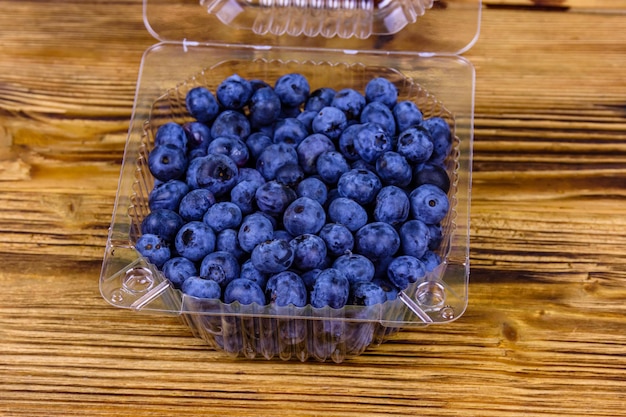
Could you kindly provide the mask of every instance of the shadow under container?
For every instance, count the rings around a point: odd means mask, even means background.
[[[134,106],[100,281],[102,297],[114,306],[135,311],[178,315],[193,333],[210,346],[234,356],[249,358],[273,358],[340,362],[386,340],[388,336],[403,328],[448,323],[462,315],[468,303],[469,264],[469,220],[473,131],[474,68],[469,61],[459,55],[476,39],[480,17],[480,0],[446,1],[444,8],[432,7],[393,33],[371,33],[363,38],[352,35],[342,38],[336,33],[332,36],[299,34],[291,35],[278,28],[259,33],[248,20],[218,16],[219,9],[207,12],[207,5],[185,0],[157,1],[144,0],[144,17],[148,29],[160,42],[148,49],[143,56]],[[443,241],[438,252],[444,262],[423,279],[411,285],[394,300],[374,306],[347,306],[341,309],[302,307],[283,307],[230,304],[187,296],[173,286],[157,268],[140,255],[134,247],[142,220],[149,213],[148,196],[155,182],[147,168],[147,158],[159,126],[169,122],[185,123],[192,120],[185,107],[185,93],[198,85],[214,91],[222,80],[235,73],[247,79],[261,79],[272,84],[279,76],[295,71],[306,76],[313,90],[320,87],[351,88],[362,92],[368,81],[375,77],[385,77],[394,83],[399,93],[398,100],[412,100],[427,118],[440,115],[453,129],[453,151],[444,164],[451,180],[449,195],[451,209],[442,223]],[[214,1],[212,5],[226,3],[231,9],[236,2]],[[237,7],[244,11],[247,2]]]

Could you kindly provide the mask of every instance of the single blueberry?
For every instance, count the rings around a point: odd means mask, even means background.
[[[422,125],[429,133],[434,146],[430,161],[436,164],[441,164],[451,152],[452,146],[452,135],[450,127],[444,119],[440,117],[432,117],[423,121]]]
[[[361,130],[362,126],[361,124],[351,124],[343,131],[338,140],[338,146],[340,151],[347,161],[356,161],[360,159],[360,156],[354,144],[357,134]]]
[[[287,241],[280,239],[273,239],[258,244],[253,250],[250,258],[254,266],[262,272],[269,273],[276,273],[284,271],[290,268],[293,262],[294,256],[293,250]]]
[[[351,169],[348,163],[342,154],[337,151],[328,151],[319,155],[316,162],[316,169],[319,176],[325,183],[333,185],[337,183],[341,175]]]
[[[437,164],[427,163],[416,165],[413,171],[413,185],[417,187],[424,184],[430,184],[435,185],[441,189],[444,193],[448,193],[450,186],[450,179],[444,168]]]
[[[344,254],[353,250],[354,244],[354,239],[350,230],[345,225],[338,223],[328,223],[320,230],[319,235],[324,241],[326,245],[328,253],[335,256],[339,256]]]
[[[154,234],[159,236],[167,242],[172,242],[176,235],[179,229],[183,226],[184,222],[180,215],[174,211],[166,209],[159,209],[151,212],[142,220],[141,227],[141,234]]]
[[[208,226],[202,222],[197,221],[193,221],[187,223],[181,227],[176,236],[174,241],[176,250],[178,254],[194,262],[202,260],[205,256],[214,251],[215,247],[216,239],[214,231]]]
[[[392,142],[391,137],[378,123],[363,123],[357,131],[353,139],[353,146],[358,156],[368,163],[374,163],[382,155],[392,149]]]
[[[290,244],[294,253],[294,257],[292,267],[302,271],[319,268],[324,264],[327,254],[326,244],[322,238],[316,235],[310,234],[303,234],[296,237],[290,241]]]
[[[244,114],[234,110],[225,110],[218,115],[211,125],[211,136],[214,138],[225,136],[235,137],[241,140],[245,140],[251,133],[251,128],[248,120]]]
[[[157,268],[161,268],[165,262],[169,260],[171,256],[170,250],[166,242],[159,236],[155,234],[151,234],[143,234],[137,241],[135,245],[138,252],[147,259],[150,263],[154,264]]]
[[[392,256],[397,252],[400,247],[400,238],[393,226],[383,222],[374,222],[365,225],[355,233],[355,252],[363,255],[367,257],[371,260],[378,260]]]
[[[187,168],[188,161],[185,153],[182,149],[170,144],[156,146],[150,153],[148,159],[148,166],[150,171],[154,177],[164,182],[175,179],[179,179],[183,177]]]
[[[305,102],[308,98],[310,93],[310,86],[307,79],[302,74],[296,73],[291,73],[280,76],[275,83],[274,89],[283,104],[294,107],[298,106]]]
[[[438,254],[431,250],[427,250],[426,253],[419,259],[423,262],[426,273],[432,272],[435,269],[442,263],[442,259]]]
[[[312,132],[312,124],[313,120],[317,114],[319,112],[315,111],[308,111],[308,110],[302,112],[296,116],[296,119],[302,123],[303,125],[307,130],[307,131]]]
[[[428,224],[435,224],[441,222],[447,214],[449,209],[449,201],[447,195],[437,186],[430,184],[423,184],[412,191],[409,196],[411,207],[411,213],[414,218],[421,220]]]
[[[196,190],[189,191],[181,200],[178,210],[179,215],[186,221],[201,221],[208,208],[215,204],[216,200],[212,192],[205,189],[194,189]]]
[[[267,282],[265,289],[266,302],[270,304],[282,307],[292,305],[299,307],[305,306],[307,302],[307,289],[301,277],[297,274],[291,271],[284,271],[270,277]]]
[[[177,123],[173,122],[168,122],[158,128],[155,136],[154,143],[155,147],[168,144],[179,148],[185,152],[187,151],[188,139],[183,127]]]
[[[411,283],[414,283],[425,276],[425,269],[423,263],[415,257],[406,255],[397,257],[389,264],[387,271],[389,280],[398,288],[402,290],[406,289]]]
[[[275,122],[274,128],[273,143],[285,143],[296,146],[301,143],[303,139],[309,135],[309,131],[301,121],[296,118],[285,118]]]
[[[233,137],[219,137],[212,140],[208,146],[207,153],[218,154],[222,154],[231,158],[239,168],[245,166],[249,158],[249,152],[245,143],[240,139]]]
[[[240,247],[247,252],[251,252],[259,244],[273,238],[274,231],[274,227],[269,218],[259,213],[253,213],[244,218],[238,232],[238,239]]]
[[[326,222],[326,215],[324,209],[320,203],[308,197],[300,197],[291,203],[284,212],[283,219],[284,228],[290,233],[295,236],[307,233],[315,234],[320,231],[323,226]]]
[[[337,189],[342,197],[353,199],[360,204],[365,205],[372,202],[382,187],[380,179],[372,171],[361,169],[351,169],[351,170],[341,175],[337,184]]]
[[[314,174],[316,171],[316,165],[317,159],[323,152],[335,150],[335,146],[331,140],[326,136],[320,133],[314,133],[303,140],[296,148],[297,152],[298,161],[305,174]]]
[[[265,180],[259,171],[253,168],[243,167],[239,169],[238,181],[249,181],[255,184],[257,187],[265,183]]]
[[[357,202],[351,199],[343,197],[337,197],[328,205],[328,216],[331,221],[343,225],[348,229],[353,232],[364,226],[368,220],[368,214],[364,207]]]
[[[182,126],[187,137],[187,151],[189,155],[189,159],[194,159],[191,157],[195,154],[202,156],[206,155],[206,150],[212,138],[210,133],[210,129],[206,124],[195,121],[186,123]]]
[[[359,120],[362,111],[366,104],[366,99],[361,93],[351,88],[344,88],[336,93],[332,101],[331,105],[343,111],[346,116],[347,120]]]
[[[216,90],[216,95],[218,100],[225,109],[241,109],[247,104],[252,94],[252,87],[249,81],[243,78],[237,74],[233,74],[222,81],[218,86]]]
[[[375,271],[375,266],[369,259],[362,255],[349,253],[339,256],[334,262],[332,267],[341,271],[342,271],[350,283],[352,285],[363,282],[368,282],[373,279]]]
[[[204,256],[200,265],[200,276],[207,279],[211,279],[217,282],[221,287],[225,287],[230,282],[240,276],[240,264],[236,257],[231,253],[223,251],[216,251]]]
[[[411,101],[400,101],[393,107],[392,112],[396,121],[397,131],[401,132],[411,127],[419,126],[423,120],[423,115],[415,103]]]
[[[203,218],[203,222],[212,228],[217,233],[223,230],[233,228],[238,228],[242,220],[242,213],[239,207],[234,203],[227,201],[218,202],[211,206],[206,212]]]
[[[323,107],[330,106],[335,96],[335,90],[331,88],[327,87],[322,87],[311,92],[306,102],[304,107],[305,111],[319,112]]]
[[[402,225],[399,232],[401,241],[402,251],[403,254],[413,256],[420,259],[428,249],[428,245],[430,240],[430,232],[428,227],[422,220],[409,220]]]
[[[405,130],[398,135],[397,144],[397,152],[405,157],[410,162],[413,164],[418,164],[426,161],[431,157],[433,150],[433,143],[427,130],[420,126],[416,126]]]
[[[255,203],[255,195],[259,185],[252,181],[245,180],[240,182],[231,189],[230,194],[230,201],[234,204],[238,206],[242,214],[249,214],[254,211]]]
[[[224,302],[228,304],[235,302],[244,305],[249,305],[255,303],[261,306],[265,304],[265,296],[263,290],[256,283],[246,279],[239,278],[230,282],[224,291]]]
[[[310,302],[313,307],[318,308],[322,308],[328,306],[334,309],[344,308],[348,300],[350,287],[349,281],[343,273],[337,269],[333,268],[328,268],[321,271],[317,276],[311,294],[311,298]]]
[[[430,237],[428,245],[428,250],[435,250],[439,248],[443,240],[443,230],[441,224],[429,224],[428,226],[430,234]]]
[[[191,189],[201,188],[208,189],[217,197],[229,193],[230,191],[238,181],[238,168],[236,164],[232,159],[225,155],[217,154],[210,154],[204,157],[199,157],[191,161],[187,170],[186,180]]]
[[[389,137],[395,136],[396,132],[396,123],[390,108],[379,102],[371,102],[365,106],[361,113],[360,120],[360,124],[373,123],[378,124]]]
[[[277,143],[269,146],[261,153],[256,162],[256,168],[267,181],[275,179],[277,170],[288,164],[298,164],[298,155],[294,146],[284,143]]]
[[[257,188],[255,195],[256,203],[259,209],[263,212],[274,216],[283,214],[285,210],[297,197],[296,193],[291,188],[280,183],[274,180],[265,183]]]
[[[281,103],[279,97],[271,87],[264,87],[255,91],[250,99],[249,108],[249,118],[252,126],[263,126],[270,125],[278,119],[281,113]]]
[[[234,255],[237,259],[241,259],[245,253],[240,246],[238,240],[238,231],[235,229],[225,229],[217,234],[216,239],[216,243],[215,247],[216,251],[222,251],[230,253]]]
[[[307,197],[312,199],[323,205],[327,201],[328,192],[327,188],[323,181],[317,178],[313,177],[307,177],[298,183],[296,188],[296,192],[298,197]]]
[[[413,171],[411,166],[404,156],[396,152],[387,151],[376,160],[375,169],[382,182],[389,185],[395,185],[401,187],[406,187],[411,183]]]
[[[269,274],[262,272],[255,268],[251,260],[247,259],[241,266],[240,277],[254,282],[262,288],[266,288],[266,283],[269,277]]]
[[[212,280],[196,276],[192,276],[183,282],[182,287],[182,292],[190,296],[206,299],[219,299],[221,296],[221,288],[219,284]]]
[[[263,133],[259,132],[254,132],[248,136],[248,137],[245,141],[246,145],[247,145],[250,157],[256,160],[267,147],[273,143],[271,138]]]
[[[389,108],[393,108],[396,104],[398,96],[398,91],[394,84],[387,79],[382,77],[375,77],[366,84],[365,91],[365,97],[368,102],[380,102]]]
[[[347,126],[347,121],[345,113],[338,108],[329,106],[322,108],[312,120],[312,129],[314,133],[319,133],[323,134],[332,140],[338,139]]]
[[[301,167],[297,164],[287,164],[278,169],[276,173],[276,181],[288,187],[292,188],[296,188],[299,183],[304,179],[305,175]]]
[[[198,121],[202,123],[211,123],[219,113],[219,105],[214,95],[205,87],[195,87],[187,92],[185,101],[188,112]]]
[[[350,304],[360,306],[371,306],[383,303],[387,301],[387,296],[384,290],[377,284],[373,282],[362,282],[353,286],[349,301]]]
[[[162,267],[162,271],[165,276],[172,284],[176,288],[180,289],[184,281],[190,277],[196,276],[198,272],[194,262],[184,257],[174,257],[165,262]]]
[[[376,221],[384,222],[396,226],[406,221],[409,215],[410,205],[409,198],[403,190],[395,186],[387,186],[382,188],[376,197],[373,214]]]
[[[171,180],[169,181],[155,186],[149,194],[149,207],[151,210],[166,209],[177,211],[181,201],[185,195],[189,192],[189,187],[185,182],[178,180]]]

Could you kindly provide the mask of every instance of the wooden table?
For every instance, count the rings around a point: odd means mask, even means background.
[[[140,0],[100,1],[0,0],[0,17],[0,416],[195,416],[218,415],[241,416],[522,416],[626,416],[626,0],[488,0],[483,3],[482,30],[478,43],[465,55],[476,67],[475,134],[471,240],[471,277],[468,312],[453,324],[400,332],[384,344],[342,364],[234,360],[204,347],[176,318],[135,314],[109,306],[99,295],[98,280],[142,52],[155,42],[142,25]]]

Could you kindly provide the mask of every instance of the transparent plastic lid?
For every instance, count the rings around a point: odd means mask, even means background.
[[[358,52],[440,54],[460,54],[470,48],[478,37],[480,17],[481,0],[144,0],[144,22],[151,34],[160,41],[190,44],[222,44],[228,46],[246,46],[258,48],[273,48],[325,49]]]

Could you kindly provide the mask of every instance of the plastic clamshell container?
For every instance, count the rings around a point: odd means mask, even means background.
[[[480,0],[419,0],[366,3],[340,2],[283,1],[279,3],[229,0],[144,0],[144,20],[149,31],[160,41],[145,52],[142,60],[134,106],[100,278],[100,290],[103,298],[116,307],[137,311],[176,315],[210,346],[234,356],[327,361],[340,362],[384,341],[387,336],[403,328],[451,322],[463,314],[468,302],[469,264],[469,233],[473,130],[474,68],[468,60],[460,56],[477,39],[480,19]],[[452,183],[449,193],[451,209],[442,223],[444,240],[438,252],[444,262],[422,279],[398,294],[398,298],[375,306],[347,306],[341,309],[302,307],[283,307],[230,304],[187,296],[177,289],[134,248],[142,220],[149,213],[148,196],[155,182],[147,168],[147,157],[159,126],[171,121],[182,123],[193,120],[185,108],[185,93],[196,86],[205,86],[213,92],[221,81],[234,73],[248,79],[262,79],[271,84],[281,75],[295,71],[306,76],[313,90],[320,87],[353,88],[362,92],[369,79],[383,75],[398,87],[398,100],[414,100],[425,117],[442,116],[453,129],[453,149],[445,164]],[[320,25],[332,26],[335,33],[300,30],[302,16],[317,16],[323,14]],[[373,30],[366,37],[349,31],[359,26],[346,16],[349,12],[365,19]],[[279,21],[296,25],[297,29],[271,27],[261,31],[256,16],[261,14],[269,26]],[[403,22],[384,25],[379,22],[394,14]],[[359,6],[366,8],[337,14],[337,9]],[[391,9],[376,12],[382,5]]]

